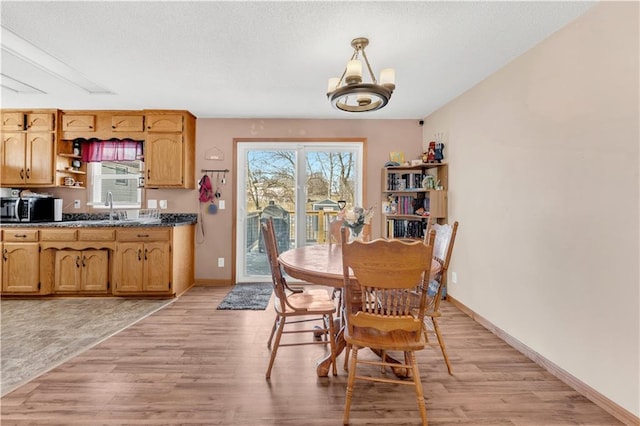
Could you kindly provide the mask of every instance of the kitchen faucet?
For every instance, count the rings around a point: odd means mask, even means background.
[[[105,205],[109,207],[109,221],[113,221],[114,220],[113,203],[113,195],[111,191],[108,191],[107,194],[106,198]]]

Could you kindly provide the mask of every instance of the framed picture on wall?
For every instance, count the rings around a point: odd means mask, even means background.
[[[396,162],[401,165],[404,163],[404,153],[402,152],[390,152],[389,159],[391,161]]]

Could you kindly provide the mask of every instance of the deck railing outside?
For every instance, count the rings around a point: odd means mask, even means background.
[[[323,243],[327,241],[328,235],[327,224],[337,216],[338,211],[327,211],[322,210],[318,211],[307,211],[305,217],[305,228],[306,242]],[[260,240],[260,226],[261,212],[256,211],[248,213],[246,223],[246,249],[252,249]],[[295,216],[293,211],[289,211],[288,238],[291,244],[295,239],[296,229]]]

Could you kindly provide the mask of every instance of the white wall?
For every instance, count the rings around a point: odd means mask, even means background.
[[[458,284],[450,283],[449,293],[472,310],[636,416],[640,416],[639,173],[639,3],[603,2],[458,98],[425,119],[424,134],[425,145],[438,131],[445,134],[445,156],[450,165],[450,219],[461,222],[450,271],[458,272]]]

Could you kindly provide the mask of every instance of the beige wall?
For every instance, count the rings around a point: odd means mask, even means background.
[[[450,272],[457,272],[458,284],[450,283],[449,293],[492,323],[638,417],[640,413],[639,232],[639,56],[638,3],[602,3],[432,115],[425,118],[424,143],[440,132],[445,133],[446,155],[450,165],[450,218],[461,222]]]
[[[261,119],[198,119],[197,125],[196,170],[199,178],[201,169],[229,169],[233,172],[227,176],[227,184],[220,189],[228,209],[219,211],[214,215],[204,212],[202,216],[205,234],[203,239],[199,238],[196,245],[196,263],[195,276],[198,281],[220,283],[231,283],[232,275],[232,259],[234,174],[245,170],[235,170],[233,155],[233,138],[367,138],[365,172],[366,176],[365,201],[367,205],[381,205],[380,195],[381,170],[388,157],[390,151],[404,151],[406,158],[417,158],[421,153],[422,128],[418,125],[418,120],[307,120]],[[169,199],[169,211],[194,212],[200,209],[197,199],[197,191],[175,190],[148,190],[146,198]],[[205,152],[214,147],[220,149],[224,155],[224,161],[205,160]],[[374,235],[379,235],[380,215],[378,210],[373,223]],[[225,257],[225,267],[217,268],[217,257]]]

